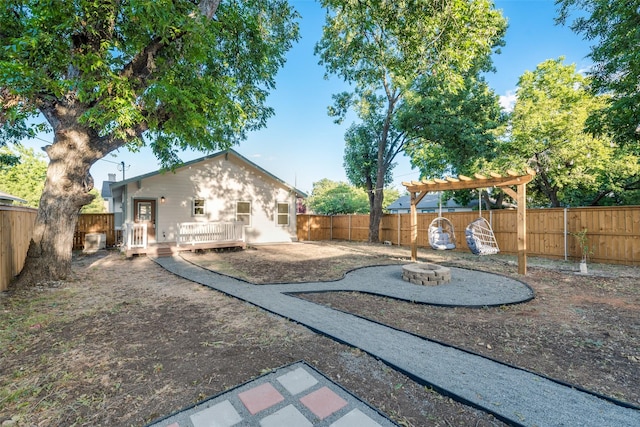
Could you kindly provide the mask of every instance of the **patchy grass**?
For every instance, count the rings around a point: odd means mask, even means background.
[[[250,305],[172,275],[144,257],[127,260],[115,253],[101,253],[91,256],[77,255],[73,262],[74,279],[51,287],[14,291],[0,296],[0,424],[11,419],[18,426],[141,426],[284,365],[303,359],[341,385],[386,413],[405,426],[435,425],[501,425],[492,416],[425,391],[421,386],[360,351],[340,344]]]

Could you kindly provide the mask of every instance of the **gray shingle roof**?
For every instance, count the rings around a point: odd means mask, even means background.
[[[419,202],[417,208],[420,209],[439,209],[439,193],[429,193]],[[387,207],[387,210],[410,209],[410,195],[406,195],[399,198]],[[446,203],[443,199],[442,207],[443,209],[456,208],[462,208],[466,207],[458,204],[452,199],[446,201]]]

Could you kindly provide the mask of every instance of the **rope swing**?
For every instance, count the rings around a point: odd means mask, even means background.
[[[432,221],[428,229],[428,236],[430,245],[433,249],[440,250],[450,250],[456,248],[454,228],[450,220],[446,218],[442,217],[442,213],[441,192],[439,192],[439,216]]]
[[[482,217],[482,207],[481,190],[479,190],[479,218],[470,223],[466,228],[465,233],[467,244],[472,253],[479,255],[489,255],[496,254],[500,251],[492,228],[488,221]]]

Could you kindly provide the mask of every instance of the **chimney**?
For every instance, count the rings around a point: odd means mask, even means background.
[[[108,181],[111,182],[115,182],[116,180],[116,174],[114,173],[109,173],[108,176]]]

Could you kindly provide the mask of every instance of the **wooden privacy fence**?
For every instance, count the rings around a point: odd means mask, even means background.
[[[115,246],[116,242],[116,231],[114,225],[114,213],[93,213],[91,214],[81,214],[78,219],[78,221],[74,235],[73,248],[75,250],[79,250],[84,248],[85,235],[91,233],[98,233],[106,235],[106,246],[109,247]]]
[[[29,246],[33,233],[37,209],[14,206],[0,205],[0,291],[6,291],[11,280],[19,274],[23,268]],[[74,235],[73,249],[84,249],[84,236],[88,233],[105,233],[107,246],[115,246],[116,238],[114,227],[114,214],[80,214]]]
[[[13,206],[0,205],[0,291],[7,290],[10,282],[14,277],[18,275],[23,268],[30,241],[32,237],[37,210],[36,209]]]
[[[640,206],[625,206],[621,207],[599,207],[540,209],[527,209],[527,254],[531,256],[571,259],[580,259],[581,250],[573,234],[586,228],[589,247],[592,251],[590,260],[597,262],[632,265],[640,265]],[[337,240],[368,241],[369,215],[342,215],[336,216],[298,215],[297,226],[299,241]],[[497,241],[502,253],[509,254],[517,254],[517,212],[513,210],[482,211],[482,216],[491,223]],[[410,225],[410,214],[387,214],[383,216],[380,228],[380,240],[390,242],[396,245],[409,246],[411,242]],[[469,251],[465,237],[465,227],[480,215],[476,212],[443,213],[453,224],[457,242],[456,250]],[[418,214],[418,247],[429,247],[427,227],[438,214],[432,213]]]

